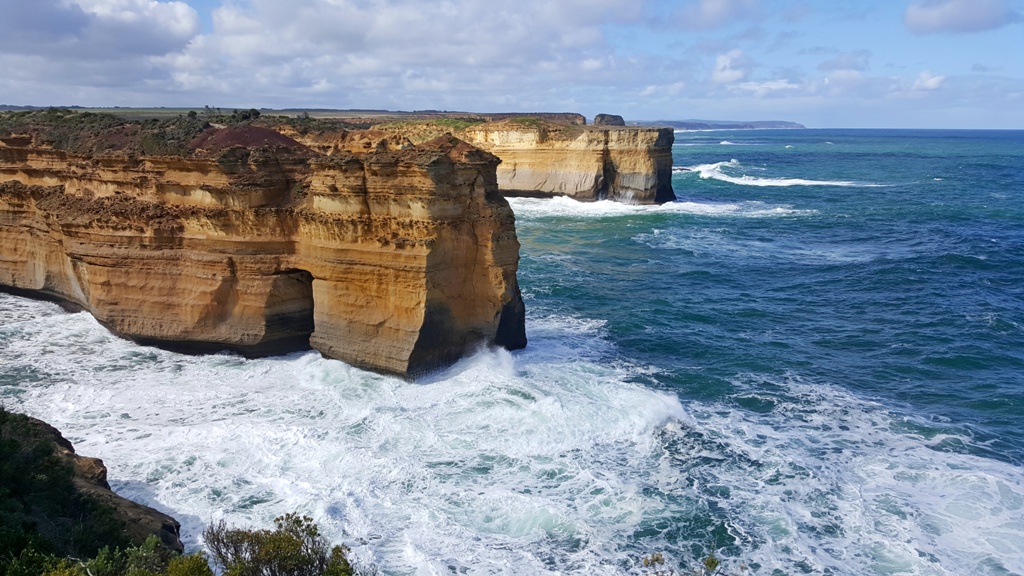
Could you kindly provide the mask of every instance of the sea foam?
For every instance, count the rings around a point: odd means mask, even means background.
[[[712,179],[739,185],[765,187],[816,186],[853,187],[881,187],[885,185],[853,181],[839,180],[816,180],[797,178],[763,178],[742,174],[737,176],[730,174],[729,170],[735,171],[743,167],[738,160],[734,159],[728,161],[684,167],[674,167],[673,171],[680,174],[694,173],[703,179]]]
[[[532,218],[557,217],[584,218],[604,218],[634,215],[666,213],[756,218],[813,214],[814,210],[800,210],[787,205],[773,205],[758,201],[730,202],[702,202],[686,200],[679,200],[658,205],[633,205],[607,200],[592,202],[582,202],[566,197],[556,197],[548,199],[512,198],[508,199],[517,217]]]

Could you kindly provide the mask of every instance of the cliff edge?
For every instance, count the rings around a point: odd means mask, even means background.
[[[676,199],[672,186],[672,149],[675,132],[669,128],[622,126],[611,120],[591,125],[560,123],[534,117],[516,117],[489,122],[469,121],[459,119],[395,122],[374,127],[415,144],[448,132],[501,158],[496,174],[502,195],[543,197],[566,196],[582,201],[608,200],[636,204],[652,204],[672,201]],[[286,131],[304,144],[315,147],[326,138],[326,133],[297,135]]]
[[[611,126],[567,126],[517,120],[475,125],[458,133],[469,142],[498,156],[503,160],[497,171],[499,187],[507,196],[567,196],[581,201],[608,200],[636,204],[649,204],[669,202],[676,199],[672,186],[672,148],[675,133],[672,129]]]
[[[48,111],[0,127],[0,286],[32,295],[50,297],[84,308],[115,332],[138,342],[191,351],[234,350],[251,355],[275,354],[311,346],[326,355],[369,369],[412,377],[449,365],[481,344],[520,348],[526,345],[524,309],[516,277],[519,255],[513,213],[499,192],[495,173],[499,158],[452,137],[442,137],[413,146],[391,145],[369,136],[350,136],[348,146],[328,156],[271,129],[248,125],[190,127],[188,118],[154,132],[150,126],[70,114],[46,119]],[[82,130],[83,121],[103,125]]]
[[[184,549],[179,537],[179,522],[156,510],[121,497],[112,492],[107,481],[107,469],[99,459],[80,456],[58,430],[40,420],[9,412],[0,407],[0,477],[3,481],[0,493],[0,533],[5,537],[0,540],[0,571],[4,570],[3,561],[18,558],[21,550],[34,544],[36,548],[66,555],[92,556],[103,546],[141,545],[149,536],[157,536],[166,548],[179,552]]]

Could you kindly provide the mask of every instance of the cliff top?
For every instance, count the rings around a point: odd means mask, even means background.
[[[82,112],[60,109],[48,109],[23,112],[0,113],[0,140],[17,145],[29,145],[47,147],[77,155],[92,156],[207,156],[237,146],[252,148],[280,148],[302,154],[313,154],[310,150],[298,142],[271,129],[254,125],[257,116],[251,116],[246,113],[229,116],[201,116],[193,114],[164,119],[140,120],[129,120],[110,114]]]
[[[188,142],[188,149],[195,155],[215,155],[227,149],[238,146],[249,148],[285,148],[298,153],[315,154],[312,150],[291,138],[271,129],[252,125],[237,125],[218,128],[212,126],[205,129]]]

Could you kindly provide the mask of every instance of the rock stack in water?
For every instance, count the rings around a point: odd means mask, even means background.
[[[0,128],[0,287],[81,306],[116,333],[137,341],[190,351],[234,350],[251,355],[275,354],[311,346],[326,355],[365,368],[411,377],[446,366],[480,345],[493,344],[513,349],[525,346],[524,308],[516,278],[519,255],[512,210],[497,191],[496,157],[452,137],[442,137],[413,147],[402,141],[363,134],[344,137],[327,153],[309,148],[273,130],[252,126],[208,127],[188,142],[186,154],[149,154],[146,146],[172,146],[179,127],[150,135],[138,124],[108,122],[87,132],[73,114],[55,119],[24,118],[16,128]]]

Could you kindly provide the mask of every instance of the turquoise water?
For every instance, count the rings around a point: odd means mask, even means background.
[[[190,357],[139,347],[112,337],[85,314],[68,315],[51,305],[0,295],[0,393],[6,405],[43,417],[65,430],[82,453],[104,457],[116,489],[177,515],[193,548],[204,525],[216,519],[267,526],[274,515],[295,509],[316,516],[332,538],[350,543],[360,560],[390,574],[643,574],[640,557],[661,551],[669,568],[683,571],[709,550],[717,550],[730,574],[1024,574],[1024,228],[1024,133],[1020,132],[790,130],[676,133],[674,186],[680,201],[659,207],[513,198],[522,250],[520,278],[527,304],[530,345],[522,352],[484,351],[417,385],[366,373],[310,353],[252,361],[228,355]]]

